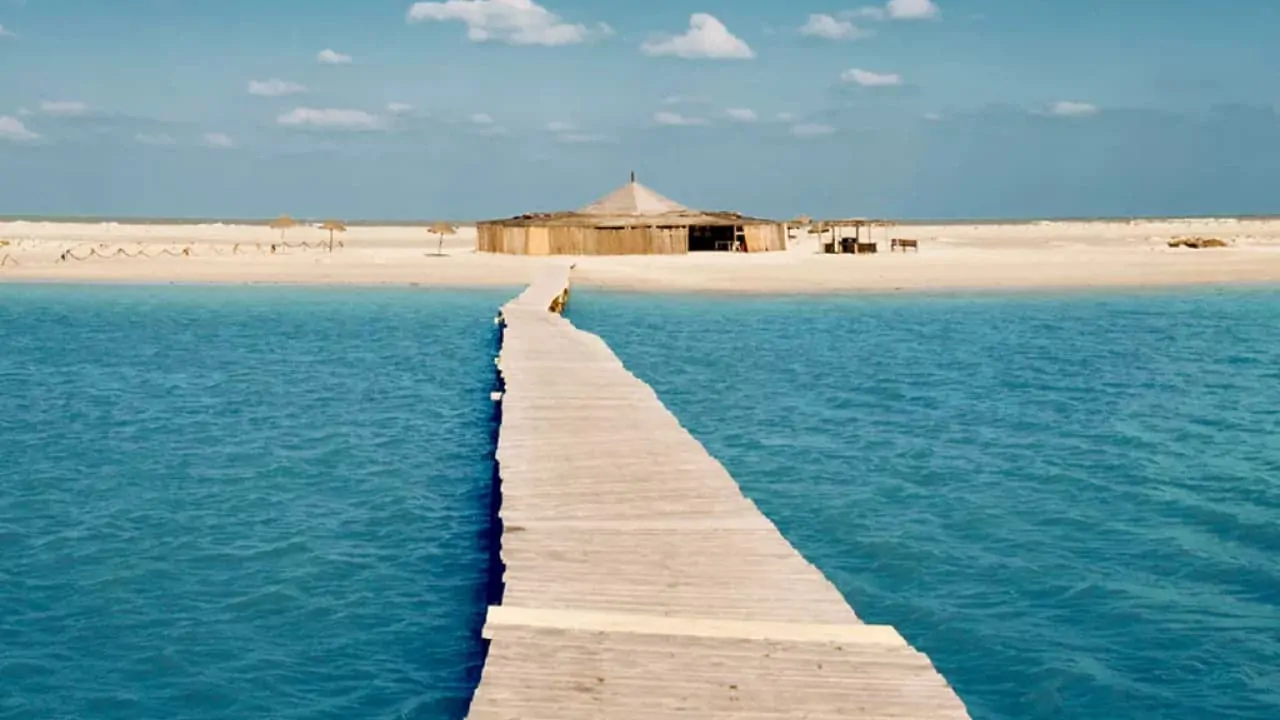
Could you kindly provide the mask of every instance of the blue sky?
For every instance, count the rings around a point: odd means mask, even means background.
[[[280,214],[393,219],[444,217],[462,219],[577,207],[619,185],[634,168],[644,182],[687,205],[775,216],[1015,217],[1280,212],[1280,6],[1272,0],[891,0],[885,4],[799,0],[648,0],[644,3],[571,0],[360,0],[0,0],[0,214],[257,217]]]

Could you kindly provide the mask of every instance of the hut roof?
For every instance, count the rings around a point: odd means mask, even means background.
[[[598,200],[577,210],[579,214],[601,216],[634,215],[646,216],[661,215],[672,213],[689,213],[689,209],[665,197],[636,181],[633,174],[630,182]]]
[[[530,213],[491,222],[504,225],[521,226],[545,225],[595,227],[632,227],[643,226],[674,227],[701,225],[769,224],[774,221],[748,217],[732,212],[692,210],[669,199],[636,181],[633,172],[630,182],[596,201],[572,212]]]

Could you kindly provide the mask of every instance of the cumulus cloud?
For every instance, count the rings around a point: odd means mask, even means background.
[[[134,136],[136,141],[143,144],[158,146],[171,146],[177,143],[176,139],[167,134],[159,134],[139,133]]]
[[[43,101],[40,105],[40,110],[43,114],[61,117],[77,117],[85,115],[89,113],[90,109],[86,103],[78,101],[67,101]]]
[[[890,18],[900,20],[910,20],[931,19],[937,17],[939,13],[939,7],[931,0],[890,0],[885,7]]]
[[[794,114],[789,112],[779,112],[776,117],[779,121],[784,122],[790,122],[795,119]]]
[[[334,50],[326,48],[318,53],[316,57],[317,61],[322,64],[335,65],[350,64],[353,60],[351,55],[341,53]]]
[[[394,115],[401,115],[409,113],[414,109],[412,105],[401,102],[391,102],[387,104],[386,108],[388,112]]]
[[[1080,102],[1068,101],[1059,101],[1050,108],[1050,114],[1062,117],[1085,117],[1095,115],[1099,112],[1099,108],[1092,104]]]
[[[274,78],[262,81],[252,80],[248,81],[248,92],[254,96],[275,97],[301,93],[306,91],[305,85]]]
[[[859,28],[849,21],[837,18],[827,14],[810,14],[806,23],[798,30],[802,35],[832,40],[852,40],[866,37],[869,33]]]
[[[688,59],[749,59],[755,57],[755,53],[746,42],[732,34],[723,23],[713,16],[705,13],[694,13],[690,19],[689,28],[684,34],[653,39],[642,44],[641,51],[648,56],[671,56]]]
[[[380,128],[379,117],[364,111],[353,109],[321,109],[300,107],[278,116],[276,121],[279,125],[291,127],[311,127],[336,130],[370,130]]]
[[[40,135],[29,130],[22,121],[11,116],[0,116],[0,139],[16,142],[23,142],[32,141],[40,138]]]
[[[653,119],[658,125],[673,126],[698,126],[709,125],[708,121],[702,118],[686,116],[674,112],[662,111],[654,114]]]
[[[220,149],[227,149],[235,147],[235,142],[226,134],[217,132],[205,133],[201,138],[201,143],[208,147]]]
[[[898,86],[902,84],[902,79],[900,75],[895,73],[878,73],[857,68],[845,71],[841,76],[841,80],[847,83],[853,83],[865,87],[885,87]]]
[[[940,11],[937,5],[931,0],[890,0],[883,6],[869,6],[860,8],[856,10],[839,13],[839,17],[846,19],[855,19],[859,18],[879,21],[890,20],[918,20],[933,19],[939,16]]]
[[[888,14],[884,7],[872,6],[867,6],[852,11],[848,11],[840,13],[840,17],[848,19],[851,18],[860,18],[880,21],[886,19]]]
[[[800,123],[791,126],[790,131],[793,136],[800,137],[815,137],[829,135],[834,133],[835,129],[829,125],[814,123]]]
[[[446,0],[442,2],[417,2],[410,7],[407,16],[408,23],[461,21],[467,28],[467,37],[474,42],[494,41],[514,45],[562,46],[582,43],[595,38],[613,35],[613,30],[602,22],[592,29],[583,24],[567,23],[558,16],[532,0]]]
[[[758,118],[757,113],[751,109],[747,108],[728,108],[725,113],[732,119],[739,122],[755,122]]]
[[[487,113],[480,112],[472,114],[469,119],[473,123],[479,125],[492,125],[494,122],[493,118]]]

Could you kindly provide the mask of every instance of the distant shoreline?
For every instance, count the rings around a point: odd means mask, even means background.
[[[786,251],[771,253],[693,253],[686,255],[638,255],[562,258],[478,253],[476,229],[459,225],[455,234],[432,236],[422,227],[351,225],[331,253],[329,233],[311,225],[274,231],[261,225],[0,224],[0,280],[167,282],[179,283],[434,286],[521,286],[533,280],[547,263],[574,262],[576,286],[655,292],[789,294],[1171,286],[1280,282],[1280,221],[1177,219],[1115,222],[999,222],[905,228],[900,234],[918,240],[918,252],[892,252],[888,233],[878,232],[876,255],[823,255],[816,235],[798,232]],[[1220,239],[1227,247],[1199,250],[1169,247],[1172,240],[1192,236]]]
[[[1155,215],[1127,216],[1083,216],[984,218],[936,218],[886,219],[901,226],[986,225],[1032,225],[1040,223],[1108,223],[1194,221],[1265,221],[1280,220],[1279,214],[1198,214],[1159,216]],[[97,216],[0,215],[0,223],[28,222],[33,223],[94,224],[195,226],[216,225],[265,226],[276,218],[151,217]],[[470,226],[493,218],[471,219],[436,219],[373,219],[341,220],[346,225],[352,227],[426,227],[438,222],[447,222],[456,226]],[[294,217],[299,224],[323,223],[328,217],[305,218]]]

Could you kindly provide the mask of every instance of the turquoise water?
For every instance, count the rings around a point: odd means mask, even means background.
[[[797,547],[829,575],[867,622],[893,624],[936,661],[978,720],[1156,718],[1179,720],[1280,718],[1280,292],[1200,290],[1180,293],[1053,297],[917,297],[778,300],[576,294],[569,310],[578,325],[600,333],[726,466]]]
[[[510,293],[191,287],[0,286],[0,719],[461,718],[478,672],[488,562],[495,330],[490,319]]]
[[[573,320],[602,334],[727,466],[798,547],[827,572],[868,622],[894,623],[946,673],[979,720],[1035,718],[1280,718],[1280,332],[1280,293],[1266,291],[1055,297],[729,299],[611,295],[582,291],[570,303]],[[461,718],[482,659],[478,631],[486,596],[492,441],[493,312],[512,292],[186,287],[0,286],[0,720],[63,718]]]

